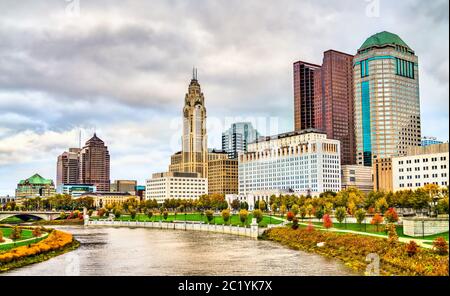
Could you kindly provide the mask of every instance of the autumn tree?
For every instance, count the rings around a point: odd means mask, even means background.
[[[221,215],[223,220],[225,224],[227,224],[229,220],[231,215],[230,214],[230,210],[228,209],[224,209],[223,211],[222,209]]]
[[[263,214],[261,210],[259,209],[257,209],[253,211],[253,218],[256,218],[258,224],[259,223],[263,220]]]
[[[299,212],[299,206],[296,204],[294,204],[291,209],[291,210],[294,214],[296,216]]]
[[[306,205],[305,207],[304,205],[299,208],[299,213],[302,220],[306,217],[307,213],[307,210]]]
[[[365,210],[361,208],[362,209],[358,209],[355,213],[355,217],[357,221],[360,226],[360,230],[361,228],[361,224],[364,220],[366,216],[366,212]]]
[[[397,213],[394,208],[389,208],[385,213],[384,218],[387,223],[394,223],[398,222],[399,218]]]
[[[389,207],[389,206],[385,198],[383,197],[379,199],[375,202],[375,211],[376,211],[380,213],[384,213]]]
[[[342,223],[346,217],[347,213],[345,207],[338,207],[335,211],[335,216],[339,223]]]
[[[295,216],[293,212],[289,211],[287,214],[287,219],[288,221],[292,221]]]
[[[333,225],[332,221],[329,214],[325,214],[323,217],[323,226],[328,229],[332,227]]]
[[[379,225],[383,222],[383,219],[381,215],[377,213],[373,216],[373,217],[371,221],[372,226],[373,225],[376,225],[376,230],[378,233],[379,229]]]
[[[205,213],[205,215],[209,223],[213,220],[214,216],[214,212],[211,210],[206,210]]]
[[[247,220],[248,215],[248,211],[245,209],[241,209],[239,213],[240,222],[244,225],[244,224]]]

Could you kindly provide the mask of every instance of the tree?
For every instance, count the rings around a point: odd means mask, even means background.
[[[375,202],[375,210],[380,213],[384,213],[389,207],[389,206],[385,198],[383,197],[379,199]]]
[[[347,211],[346,211],[345,207],[341,206],[342,207],[338,207],[335,211],[335,216],[339,223],[343,223],[341,222],[344,221],[347,215]]]
[[[238,199],[235,199],[231,202],[230,207],[235,211],[237,211],[239,209],[240,205],[240,203]]]
[[[416,254],[418,250],[418,246],[416,242],[412,240],[406,245],[406,251],[409,257],[411,257],[415,255]]]
[[[281,217],[285,217],[284,216],[287,210],[286,207],[287,206],[283,204],[282,206],[281,204],[280,211]]]
[[[292,225],[292,229],[296,230],[296,228],[297,230],[299,226],[298,223],[298,218],[296,217],[294,217]]]
[[[271,204],[270,207],[271,210],[274,214],[277,210],[277,206],[275,202]]]
[[[307,211],[306,205],[305,207],[304,205],[299,208],[299,213],[302,220],[306,217]]]
[[[324,215],[324,211],[322,207],[318,208],[320,209],[316,209],[315,213],[315,217],[320,221],[323,217]]]
[[[3,233],[1,229],[0,231],[0,243],[6,242],[5,241],[3,237]]]
[[[288,221],[292,221],[295,216],[293,212],[289,211],[287,214],[287,219]]]
[[[147,210],[147,213],[146,213],[149,220],[151,219],[153,215],[153,211],[151,210]]]
[[[240,209],[243,209],[248,210],[249,209],[249,205],[248,204],[245,200],[244,202],[241,202],[240,205]]]
[[[323,226],[328,229],[332,227],[333,225],[332,221],[329,214],[325,214],[323,217]]]
[[[168,211],[166,210],[163,211],[163,216],[164,220],[167,220],[168,216]]]
[[[230,216],[230,211],[229,209],[226,209],[222,210],[221,214],[222,218],[225,223],[226,224],[227,224],[229,220],[231,215]]]
[[[437,210],[439,214],[449,214],[449,197],[445,197],[441,199],[438,202],[437,206]]]
[[[120,218],[121,214],[121,210],[119,208],[115,208],[114,213],[115,218]]]
[[[386,212],[384,216],[385,221],[388,223],[395,223],[399,221],[398,215],[394,208],[389,208]]]
[[[398,235],[396,230],[396,226],[392,223],[390,223],[386,225],[386,229],[388,233],[388,242],[391,244],[396,244],[398,241]]]
[[[61,212],[59,217],[61,221],[62,220],[64,220],[68,217],[67,216],[65,212]]]
[[[296,204],[294,204],[291,209],[291,210],[294,214],[296,217],[299,212],[299,206]]]
[[[258,206],[259,210],[264,211],[265,211],[267,206],[264,200],[260,200]]]
[[[209,223],[213,220],[214,216],[214,212],[211,210],[206,210],[205,213],[205,215]]]
[[[241,209],[239,213],[240,222],[243,224],[246,222],[248,215],[248,211],[245,209]]]
[[[12,239],[13,241],[17,241],[16,240],[21,238],[22,234],[22,230],[19,226],[16,226],[12,227],[10,235],[10,239]]]
[[[136,216],[137,213],[135,209],[131,209],[130,212],[131,219],[133,219],[133,221],[136,217]]]
[[[32,233],[33,237],[35,237],[36,238],[41,236],[42,234],[41,228],[39,227],[35,227],[34,229],[33,227]]]
[[[379,225],[383,222],[383,219],[381,215],[377,213],[373,216],[373,217],[371,221],[372,226],[373,225],[376,225],[376,230],[378,233],[379,229]]]
[[[306,208],[307,210],[307,214],[310,218],[312,216],[314,211],[314,207],[310,204],[308,204]]]
[[[364,220],[366,216],[366,212],[365,210],[361,208],[362,209],[358,209],[355,213],[355,217],[358,223],[359,225],[360,223],[360,230],[361,228],[361,224]]]
[[[258,224],[259,223],[263,220],[263,214],[261,210],[259,209],[257,209],[253,211],[253,218],[256,218]]]

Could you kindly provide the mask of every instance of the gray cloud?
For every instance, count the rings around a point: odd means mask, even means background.
[[[448,115],[449,88],[448,83],[448,1],[380,1],[380,17],[368,17],[365,13],[368,2],[361,0],[301,0],[281,0],[211,1],[189,0],[132,1],[80,0],[80,17],[70,17],[65,11],[67,2],[62,0],[36,1],[0,0],[2,15],[0,22],[0,175],[10,174],[4,170],[18,170],[6,181],[0,180],[0,192],[14,188],[16,180],[41,169],[53,178],[55,155],[74,142],[77,130],[82,129],[86,136],[95,129],[102,132],[113,156],[113,178],[120,177],[136,178],[142,181],[153,172],[166,169],[171,151],[176,150],[171,144],[175,131],[167,129],[180,114],[192,66],[199,67],[199,76],[206,99],[209,120],[222,122],[226,116],[278,117],[281,131],[291,130],[293,123],[292,63],[299,59],[321,64],[322,52],[330,48],[354,54],[367,37],[384,29],[399,34],[419,55],[423,127],[424,133],[448,140]],[[218,145],[219,128],[210,131],[210,145]],[[13,161],[22,161],[16,167]]]

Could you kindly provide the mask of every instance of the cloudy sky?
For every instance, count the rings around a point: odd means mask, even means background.
[[[111,157],[111,179],[136,179],[141,183],[154,172],[167,170],[170,154],[178,150],[180,118],[187,86],[194,66],[198,67],[199,79],[207,101],[209,146],[220,148],[220,132],[234,120],[253,120],[263,134],[288,131],[293,127],[292,63],[299,59],[321,64],[323,50],[334,49],[354,54],[368,36],[384,30],[398,34],[419,55],[421,107],[423,134],[448,140],[449,74],[449,20],[447,0],[422,1],[418,0],[389,1],[385,0],[207,0],[162,0],[142,1],[60,0],[34,1],[0,0],[0,195],[13,193],[18,180],[26,178],[37,172],[45,177],[56,179],[56,156],[69,147],[77,147],[80,130],[83,144],[95,131],[109,146]]]

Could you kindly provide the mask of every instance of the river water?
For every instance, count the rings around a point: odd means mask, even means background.
[[[353,271],[344,266],[341,262],[314,254],[289,249],[276,243],[268,241],[254,240],[249,238],[215,233],[136,228],[126,228],[69,226],[56,228],[72,233],[81,244],[77,250],[58,256],[47,261],[16,269],[0,275],[22,275],[26,276],[43,275],[119,275],[130,276],[153,275],[289,275],[354,275]]]

